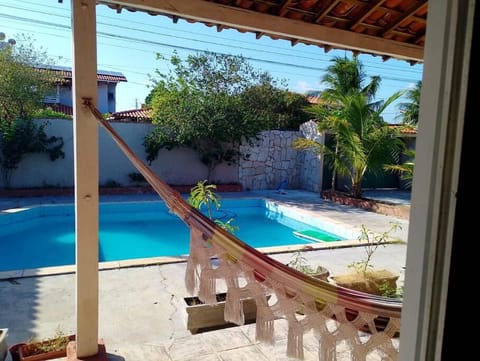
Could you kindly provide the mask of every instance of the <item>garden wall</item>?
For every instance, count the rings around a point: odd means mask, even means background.
[[[304,136],[302,132],[269,131],[261,133],[253,146],[247,145],[241,146],[241,151],[244,155],[238,164],[229,165],[225,164],[217,166],[210,180],[214,183],[240,183],[245,190],[275,189],[283,179],[288,179],[288,188],[300,188],[319,192],[321,159],[316,156],[294,150],[290,144],[299,136]],[[28,154],[12,174],[10,188],[74,187],[73,135],[72,120],[54,120],[37,120],[47,124],[45,129],[48,135],[63,136],[65,157],[52,162],[46,154]],[[193,150],[186,148],[177,148],[170,151],[161,149],[157,158],[151,165],[152,170],[168,183],[178,185],[191,185],[207,178],[208,170]],[[99,170],[100,186],[131,186],[140,184],[130,178],[129,174],[137,172],[106,132],[100,126],[99,131]],[[152,125],[143,123],[111,123],[120,135],[140,158],[146,162],[146,155],[143,145],[143,138],[152,130]],[[0,188],[5,187],[0,176]]]
[[[315,123],[311,121],[302,125],[299,131],[266,131],[259,134],[258,139],[252,145],[244,144],[239,148],[243,156],[239,163],[239,181],[245,190],[277,189],[282,181],[287,180],[287,188],[298,189],[320,192],[321,186],[321,179],[322,161],[320,157],[311,152],[297,151],[292,146],[293,141],[299,137],[304,137],[322,142],[324,138],[318,134]]]

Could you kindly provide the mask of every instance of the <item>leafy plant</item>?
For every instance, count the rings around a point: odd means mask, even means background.
[[[34,46],[34,40],[21,35],[15,47],[0,47],[0,118],[12,121],[17,118],[24,118],[32,115],[33,112],[43,107],[44,96],[53,88],[51,73],[38,71],[38,67],[45,67],[54,62],[49,58],[45,50],[41,48],[37,50]]]
[[[401,179],[405,182],[405,187],[410,188],[412,187],[414,168],[415,149],[408,149],[404,151],[404,155],[408,157],[408,160],[401,164],[389,164],[384,166],[384,169],[391,172],[399,174]]]
[[[400,115],[396,118],[400,118],[403,124],[413,125],[417,125],[418,123],[420,104],[421,89],[422,85],[422,81],[420,80],[415,84],[414,88],[408,90],[406,94],[407,102],[403,102],[398,105],[400,111]]]
[[[365,258],[359,261],[355,261],[348,265],[349,268],[353,268],[357,272],[362,274],[365,276],[369,270],[373,269],[373,265],[371,264],[372,258],[377,249],[381,246],[385,247],[391,240],[390,234],[401,228],[400,224],[395,222],[391,222],[391,227],[386,231],[382,233],[376,233],[367,228],[363,223],[361,226],[361,233],[358,237],[359,242],[365,242],[364,249],[366,254]]]
[[[26,343],[23,348],[24,356],[29,356],[58,351],[66,350],[67,345],[72,339],[72,335],[65,335],[63,331],[57,330],[53,337],[41,340],[37,340],[35,337],[31,337]]]
[[[243,141],[253,141],[260,131],[288,127],[297,127],[300,123],[305,121],[307,116],[302,109],[307,103],[305,97],[277,87],[277,82],[266,72],[261,72],[255,69],[241,56],[207,53],[189,55],[185,61],[175,54],[170,59],[170,72],[162,72],[157,69],[153,83],[153,89],[146,99],[146,103],[153,108],[152,122],[156,127],[143,139],[148,162],[154,161],[161,149],[169,150],[175,147],[187,147],[196,151],[200,159],[208,168],[208,180],[210,181],[216,166],[221,163],[234,164],[240,155],[239,146]],[[162,61],[168,60],[158,54],[157,58]]]
[[[33,112],[33,118],[42,119],[72,119],[72,116],[66,114],[61,112],[58,112],[54,110],[50,107],[46,107],[46,108],[39,109]]]
[[[225,221],[214,217],[214,211],[220,210],[221,206],[221,197],[215,191],[217,187],[213,184],[208,184],[206,179],[198,182],[191,190],[188,200],[189,204],[198,210],[206,212],[207,216],[218,225],[231,233],[233,233],[239,229],[239,227],[233,224],[235,218],[231,217]]]
[[[12,173],[18,166],[25,154],[39,152],[48,153],[52,161],[65,156],[62,150],[63,144],[63,138],[54,136],[48,137],[44,129],[46,124],[36,125],[33,120],[33,116],[42,108],[44,96],[53,86],[51,75],[45,71],[37,71],[42,63],[44,68],[50,61],[47,57],[45,52],[35,50],[30,39],[26,38],[21,41],[26,45],[21,43],[14,48],[10,47],[0,47],[0,165],[4,179],[5,187],[9,187]]]
[[[326,268],[320,265],[315,268],[311,266],[304,254],[300,249],[292,254],[291,258],[287,265],[288,266],[308,275],[323,274],[329,272]]]
[[[399,287],[392,287],[388,282],[384,282],[378,286],[379,289],[381,293],[381,295],[386,297],[393,298],[403,298],[403,294],[404,288],[403,286]]]
[[[62,149],[64,144],[63,137],[47,136],[45,129],[46,124],[37,125],[31,118],[18,118],[11,120],[0,117],[0,166],[3,170],[4,184],[8,188],[10,184],[11,175],[26,154],[31,153],[47,153],[52,161],[60,158],[64,158],[65,155]]]
[[[318,131],[331,134],[335,143],[329,147],[311,139],[299,138],[292,144],[295,149],[306,150],[312,150],[325,155],[328,165],[332,167],[332,189],[334,188],[336,175],[349,177],[353,197],[362,198],[362,181],[367,171],[376,172],[381,171],[384,164],[392,164],[399,153],[403,145],[398,136],[398,130],[386,123],[383,118],[382,114],[390,105],[402,95],[402,91],[395,93],[384,101],[374,101],[376,92],[380,83],[380,77],[373,77],[370,83],[362,88],[362,83],[365,77],[360,63],[355,56],[352,60],[341,58],[334,58],[335,64],[330,67],[323,81],[331,87],[322,92],[322,102],[307,109],[318,119]]]

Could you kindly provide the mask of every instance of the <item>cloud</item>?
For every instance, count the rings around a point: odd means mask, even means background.
[[[319,90],[319,86],[318,83],[310,83],[306,81],[302,80],[299,80],[292,88],[293,91],[300,93],[306,93],[307,91],[314,90]]]

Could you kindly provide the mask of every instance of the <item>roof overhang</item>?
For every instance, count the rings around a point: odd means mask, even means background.
[[[385,0],[371,2],[373,6],[366,10],[360,18],[350,19],[354,24],[346,30],[333,26],[328,26],[313,22],[288,18],[279,13],[265,13],[257,9],[247,9],[240,6],[242,2],[237,1],[221,2],[198,0],[100,0],[96,3],[107,5],[120,11],[124,8],[131,11],[143,11],[153,15],[166,15],[172,18],[175,23],[180,17],[191,22],[200,22],[210,26],[217,26],[218,31],[224,28],[234,28],[242,32],[254,32],[257,36],[266,35],[274,38],[289,39],[293,45],[299,42],[321,46],[327,51],[332,48],[351,50],[355,53],[367,53],[381,56],[385,59],[394,58],[406,60],[412,63],[423,62],[423,43],[417,44],[395,40],[391,37],[385,37],[386,32],[392,31],[393,26],[397,26],[409,16],[419,20],[415,13],[420,7],[426,6],[426,1],[420,1],[418,6],[403,13],[395,9],[391,9],[391,13],[397,14],[397,21],[388,28],[382,29],[373,35],[357,32],[356,26],[381,5],[385,5]],[[336,0],[331,2],[330,8],[341,3],[363,3],[356,1],[342,1]],[[287,5],[292,1],[284,1]]]

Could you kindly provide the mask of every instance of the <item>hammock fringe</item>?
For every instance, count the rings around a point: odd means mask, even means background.
[[[274,322],[275,318],[272,312],[268,306],[262,305],[257,302],[256,327],[256,340],[262,342],[272,345],[274,344]]]
[[[238,289],[233,288],[228,290],[226,300],[224,314],[224,318],[226,322],[230,322],[239,325],[243,325],[245,322],[245,317],[243,307],[243,302],[240,297]]]
[[[303,329],[299,323],[297,322],[293,325],[289,324],[287,343],[287,356],[301,360],[305,359],[304,358],[303,339]]]

